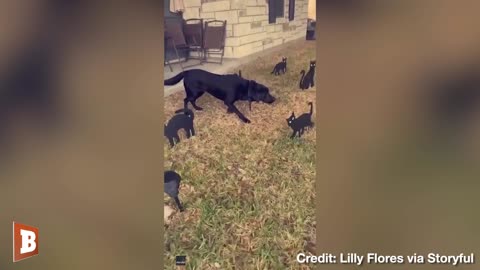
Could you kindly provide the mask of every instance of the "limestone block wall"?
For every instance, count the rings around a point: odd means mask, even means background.
[[[227,20],[227,32],[225,52],[225,57],[232,58],[237,58],[242,57],[300,38],[305,37],[306,33],[308,10],[308,0],[295,0],[295,13],[294,20],[288,21],[288,0],[285,0],[284,17],[276,19],[276,23],[272,24],[268,24],[268,1],[264,0],[184,0],[185,10],[183,15],[185,19],[196,18],[223,20]]]

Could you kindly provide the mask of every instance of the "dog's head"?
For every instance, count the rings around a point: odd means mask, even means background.
[[[282,57],[282,62],[286,63],[287,62],[287,58],[286,57]]]
[[[269,88],[252,80],[252,81],[249,82],[248,91],[248,95],[253,101],[262,102],[270,104],[274,102],[276,99],[269,92]]]

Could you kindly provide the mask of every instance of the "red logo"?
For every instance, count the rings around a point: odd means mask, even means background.
[[[33,256],[38,255],[39,251],[39,232],[38,228],[18,223],[13,222],[13,262],[17,262],[21,260],[26,259]]]

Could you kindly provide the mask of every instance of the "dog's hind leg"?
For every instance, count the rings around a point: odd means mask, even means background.
[[[186,87],[186,99],[184,100],[184,104],[189,104],[187,103],[190,102],[195,109],[198,110],[202,110],[204,109],[196,105],[196,100],[201,97],[204,93],[204,91],[192,91],[191,88]],[[187,107],[184,108],[187,109]],[[184,105],[186,106],[188,105]]]
[[[189,99],[187,96],[184,100],[184,111],[187,111],[188,109],[188,105]],[[180,112],[179,110],[178,112]]]
[[[203,110],[203,108],[198,106],[197,104],[196,106],[196,100],[191,100],[190,102],[195,109],[201,111],[199,110]]]

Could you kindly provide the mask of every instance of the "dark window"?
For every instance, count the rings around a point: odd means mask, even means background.
[[[288,13],[289,21],[290,21],[294,20],[295,4],[295,0],[289,0],[289,15]]]
[[[274,23],[276,22],[276,18],[280,18],[284,17],[284,9],[285,5],[284,0],[268,0],[269,8],[269,23]]]

